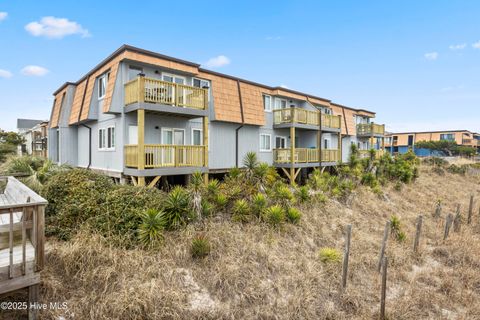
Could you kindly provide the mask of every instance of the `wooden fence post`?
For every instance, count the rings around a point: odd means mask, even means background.
[[[346,290],[347,282],[348,271],[349,257],[350,248],[351,236],[352,226],[353,225],[349,224],[346,229],[346,234],[345,245],[343,261],[342,276],[342,291]]]
[[[377,269],[378,272],[380,272],[382,267],[383,259],[385,252],[388,238],[389,234],[390,226],[391,222],[389,221],[387,221],[385,227],[383,239],[381,248],[380,253]]]
[[[415,253],[417,253],[420,240],[422,225],[423,221],[423,217],[424,216],[420,215],[417,217],[416,230],[416,231],[414,243],[414,247],[413,249]]]
[[[387,273],[388,259],[386,255],[383,259],[382,277],[381,294],[381,298],[380,315],[380,319],[383,320],[385,319],[385,312],[386,292]]]
[[[439,200],[435,209],[434,218],[440,218],[442,210],[442,206],[440,201]]]
[[[470,197],[469,209],[468,214],[467,224],[471,224],[471,222],[473,211],[474,197],[473,193]]]
[[[443,240],[446,240],[448,237],[452,220],[453,219],[452,214],[448,214],[446,217],[444,233],[444,237]]]
[[[457,207],[456,214],[453,220],[454,233],[455,232],[460,232],[461,228],[461,219],[460,208],[460,204],[458,204]]]

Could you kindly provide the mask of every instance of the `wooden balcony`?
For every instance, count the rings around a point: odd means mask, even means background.
[[[363,159],[364,158],[370,158],[370,150],[358,150],[359,154],[359,157]],[[378,159],[384,155],[385,151],[381,149],[379,150],[375,150],[375,159]]]
[[[319,163],[319,149],[315,148],[296,148],[294,151],[294,159],[293,163],[299,164],[300,163]],[[287,148],[283,149],[273,149],[273,159],[274,163],[281,164],[287,164],[292,163],[291,158],[291,149]],[[322,158],[321,162],[336,162],[340,161],[340,154],[339,150],[333,149],[321,149]]]
[[[319,111],[302,109],[300,108],[287,108],[283,109],[279,109],[273,110],[274,121],[274,125],[291,124],[297,124],[314,126],[319,127],[321,120],[322,128],[330,128],[339,130],[341,125],[341,117],[337,116],[320,113]]]
[[[13,177],[0,177],[0,200],[0,295],[9,292],[29,287],[29,303],[38,302],[38,285],[40,281],[40,272],[44,266],[44,246],[45,242],[44,229],[45,225],[44,218],[44,212],[47,201],[31,190]],[[34,310],[29,310],[34,314]]]
[[[125,84],[125,107],[135,103],[144,103],[157,104],[177,107],[182,108],[189,108],[199,110],[206,110],[208,107],[208,90],[206,89],[159,80],[151,78],[139,77]]]
[[[189,145],[171,145],[149,144],[145,144],[145,169],[176,167],[205,167],[205,146]],[[125,145],[125,167],[138,168],[138,160],[139,158],[137,145]]]
[[[358,124],[357,127],[357,136],[384,136],[385,132],[385,125],[381,125],[373,123],[368,123],[370,124]]]

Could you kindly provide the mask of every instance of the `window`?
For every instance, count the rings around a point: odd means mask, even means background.
[[[202,145],[202,137],[203,139],[202,131],[201,129],[192,129],[192,145]]]
[[[108,73],[103,75],[98,78],[98,98],[99,100],[104,98],[106,91],[107,82],[108,78]]]
[[[283,109],[287,108],[287,100],[283,99],[281,99],[277,98],[275,101],[275,109]]]
[[[115,127],[107,127],[109,128],[105,128],[99,129],[99,134],[98,149],[103,150],[114,150],[115,148]]]
[[[268,112],[270,112],[272,110],[271,101],[271,96],[267,95],[263,95],[264,105],[264,110]]]
[[[260,151],[267,152],[271,151],[271,135],[267,134],[260,134]]]
[[[184,77],[173,75],[167,74],[163,74],[163,78],[162,76],[163,81],[165,81],[180,84],[185,84],[186,80]]]
[[[324,114],[326,114],[331,115],[332,113],[331,109],[326,108],[322,109],[324,110]]]
[[[283,149],[286,148],[286,137],[276,136],[275,141],[275,148],[279,149]]]
[[[208,93],[207,96],[209,102],[210,100],[210,83],[209,81],[197,78],[193,78],[192,84],[194,87],[203,88],[207,88]]]
[[[330,143],[329,139],[324,139],[324,149],[329,149],[330,145]]]
[[[440,140],[446,140],[451,141],[455,140],[454,135],[455,134],[440,134]]]

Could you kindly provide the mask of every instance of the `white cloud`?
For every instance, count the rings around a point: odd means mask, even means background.
[[[279,40],[283,38],[280,36],[268,36],[264,39],[269,40]]]
[[[10,78],[14,75],[11,72],[6,70],[0,69],[0,78]]]
[[[28,76],[43,76],[50,72],[49,71],[49,70],[43,67],[39,66],[31,65],[27,65],[29,66],[25,66],[21,71],[22,74]]]
[[[8,13],[6,12],[0,12],[0,21],[2,21],[6,19],[8,15]]]
[[[462,43],[462,44],[451,45],[450,44],[449,49],[454,51],[458,50],[462,50],[466,48],[466,43]]]
[[[472,47],[476,49],[480,49],[480,41],[474,43],[473,42]]]
[[[439,54],[436,52],[431,52],[429,53],[425,53],[424,56],[427,60],[436,60],[438,58]]]
[[[231,62],[229,58],[223,55],[219,55],[219,56],[209,59],[205,64],[206,67],[213,68],[223,67],[224,66],[230,64],[230,62]]]
[[[25,26],[25,30],[34,36],[44,36],[51,39],[60,39],[66,36],[71,35],[78,34],[82,37],[86,37],[90,36],[89,32],[76,22],[69,20],[65,18],[57,18],[52,16],[43,17],[39,22],[35,21],[30,23]]]

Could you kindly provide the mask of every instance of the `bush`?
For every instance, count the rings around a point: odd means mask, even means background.
[[[249,205],[247,201],[243,199],[240,199],[235,201],[232,211],[233,211],[233,219],[236,221],[245,222],[249,221],[250,217],[250,210]]]
[[[149,209],[141,214],[141,222],[138,229],[138,236],[140,243],[147,247],[154,247],[158,245],[163,239],[163,232],[167,224],[167,220],[163,211],[155,210],[157,209]]]
[[[311,199],[308,186],[300,186],[296,191],[296,195],[297,199],[301,202],[305,202]]]
[[[263,194],[259,193],[258,193],[253,197],[252,202],[252,212],[259,218],[266,207],[267,203],[266,197]]]
[[[281,206],[277,205],[273,205],[265,210],[264,214],[264,218],[266,222],[267,222],[273,226],[278,226],[282,224],[284,222],[285,218],[285,214],[284,210]]]
[[[466,165],[456,166],[458,165],[453,164],[448,167],[447,166],[447,171],[453,174],[465,175],[468,169],[468,166]]]
[[[203,234],[200,234],[193,238],[191,245],[191,253],[193,258],[198,259],[204,258],[210,254],[211,250],[210,242],[208,238]]]
[[[170,192],[167,196],[163,205],[163,209],[165,213],[167,220],[167,228],[171,230],[176,229],[185,225],[188,221],[193,219],[193,213],[191,209],[190,200],[189,196],[187,192],[184,188],[178,186],[173,189]]]
[[[320,249],[319,254],[320,261],[327,264],[330,263],[337,263],[341,261],[341,254],[337,249],[333,248],[326,247]]]
[[[398,242],[402,242],[406,240],[406,235],[401,229],[401,224],[399,216],[393,215],[390,218],[390,226],[391,234]]]
[[[286,217],[288,221],[294,224],[297,224],[300,220],[301,216],[301,212],[297,209],[295,208],[288,208],[286,211]]]

